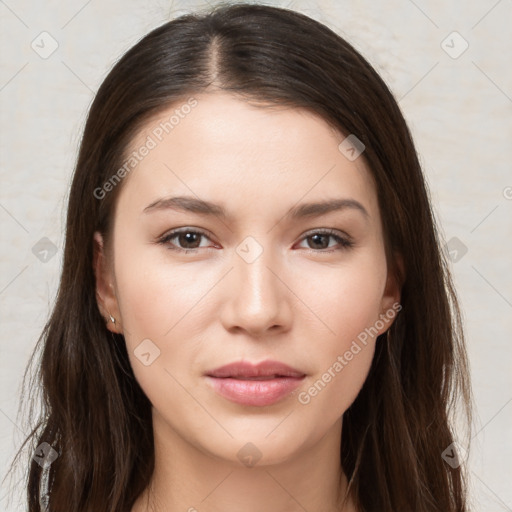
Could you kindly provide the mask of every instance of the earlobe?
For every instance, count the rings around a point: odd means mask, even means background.
[[[120,328],[120,318],[116,295],[114,291],[113,282],[112,267],[109,263],[105,248],[103,236],[97,230],[93,237],[93,268],[95,277],[96,297],[99,310],[105,320],[107,329],[115,333],[121,333]]]

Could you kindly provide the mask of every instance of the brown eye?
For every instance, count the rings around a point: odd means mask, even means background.
[[[315,249],[325,249],[329,247],[329,239],[334,238],[330,235],[320,234],[316,234],[306,238],[311,241],[310,248]]]
[[[332,251],[347,249],[353,246],[353,242],[347,238],[340,235],[338,232],[329,230],[327,231],[318,231],[310,234],[302,239],[308,241],[308,247],[316,252],[334,252]],[[341,248],[330,245],[330,239],[335,240]],[[333,247],[335,248],[332,250],[325,250]]]
[[[200,248],[200,243],[202,238],[208,238],[204,232],[190,229],[174,230],[160,239],[159,243],[169,246],[170,249],[180,251],[194,251]],[[177,240],[174,242],[170,242],[175,239]]]
[[[180,248],[191,249],[197,248],[197,243],[203,235],[193,232],[184,232],[176,235],[176,237],[179,242]],[[182,245],[185,244],[185,247]]]

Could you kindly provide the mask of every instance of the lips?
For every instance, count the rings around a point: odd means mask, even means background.
[[[231,401],[245,406],[267,406],[278,402],[294,391],[301,383],[305,377],[305,373],[277,361],[265,361],[258,364],[253,364],[246,362],[231,363],[206,373],[208,383],[218,394]]]
[[[237,362],[231,363],[211,371],[207,373],[208,376],[216,378],[230,378],[246,380],[268,380],[272,378],[285,377],[301,378],[306,374],[283,363],[275,361],[264,361],[257,364],[252,364],[248,362]]]

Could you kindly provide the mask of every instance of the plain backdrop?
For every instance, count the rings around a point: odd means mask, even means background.
[[[512,2],[508,0],[454,1],[392,0],[384,2],[345,0],[299,0],[292,2],[265,2],[295,9],[322,21],[347,39],[373,64],[395,95],[411,129],[430,188],[434,209],[442,230],[464,314],[476,409],[476,415],[469,459],[471,491],[474,511],[511,511],[512,407],[512,278],[510,270],[512,251],[512,93],[511,40]],[[67,193],[86,114],[97,88],[116,60],[147,32],[181,13],[207,6],[205,2],[121,0],[82,0],[54,1],[0,0],[1,32],[0,103],[1,107],[0,278],[0,454],[2,477],[28,429],[18,416],[21,378],[31,352],[50,311],[59,281]],[[0,510],[26,510],[16,495],[8,502],[7,489],[17,482],[7,479],[0,492]]]

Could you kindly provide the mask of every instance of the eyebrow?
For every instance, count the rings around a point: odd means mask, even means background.
[[[143,213],[170,209],[173,210],[193,213],[208,216],[216,216],[227,220],[230,216],[221,205],[205,200],[190,196],[177,196],[158,199],[143,209]],[[305,203],[293,207],[286,213],[293,219],[299,219],[316,217],[327,214],[331,212],[352,209],[361,212],[367,220],[370,216],[368,212],[361,203],[353,199],[332,199],[324,201]]]

